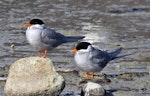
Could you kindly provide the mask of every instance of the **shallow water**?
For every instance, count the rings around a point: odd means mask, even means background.
[[[0,35],[1,41],[0,46],[0,75],[5,77],[8,73],[8,66],[17,60],[24,57],[33,56],[37,55],[37,51],[28,44],[26,40],[25,33],[26,28],[22,25],[25,23],[34,18],[39,18],[43,20],[49,27],[65,35],[83,35],[87,37],[82,41],[87,41],[92,43],[96,47],[100,48],[101,50],[105,50],[112,51],[120,47],[124,48],[120,55],[123,57],[110,62],[106,68],[104,68],[103,73],[110,74],[118,74],[131,73],[136,72],[137,74],[146,73],[150,72],[150,27],[150,0],[114,0],[110,1],[102,0],[82,0],[78,1],[74,0],[35,0],[22,0],[18,1],[14,0],[1,0],[0,3],[1,4],[0,9],[0,29],[1,33]],[[107,89],[116,89],[117,91],[113,93],[115,96],[119,96],[128,94],[128,96],[150,96],[150,78],[149,74],[145,74],[142,76],[133,76],[133,80],[129,81],[112,78],[113,82],[109,84],[102,85]],[[78,43],[71,43],[63,44],[51,52],[48,53],[48,58],[52,59],[55,64],[56,69],[59,71],[68,71],[77,70],[81,76],[83,72],[77,68],[73,59],[73,54],[69,52]],[[71,81],[66,80],[67,84],[62,94],[71,93],[77,94],[80,90],[76,80],[77,77],[73,75],[73,77],[69,77]],[[2,81],[0,85],[0,93],[3,94],[3,87],[6,81]],[[130,90],[125,90],[122,88],[127,88],[132,89]],[[142,91],[141,88],[146,88],[146,90]],[[67,77],[69,75],[65,74],[65,77]],[[137,90],[131,90],[136,88]],[[124,57],[123,55],[128,55]]]

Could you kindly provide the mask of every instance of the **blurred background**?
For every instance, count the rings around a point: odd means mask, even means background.
[[[150,0],[1,0],[0,3],[0,67],[0,77],[7,77],[8,73],[9,66],[14,62],[19,59],[24,57],[35,56],[37,55],[37,50],[30,46],[27,41],[25,35],[26,27],[24,27],[24,24],[29,22],[32,18],[38,18],[44,21],[46,25],[60,33],[66,35],[82,35],[87,37],[83,41],[87,41],[91,43],[96,47],[102,50],[112,51],[119,47],[123,47],[123,50],[120,55],[124,57],[115,60],[109,63],[103,72],[107,74],[124,74],[128,73],[133,74],[131,81],[126,75],[125,79],[110,78],[114,81],[108,84],[102,84],[107,89],[115,89],[114,96],[149,96],[150,94],[150,35]],[[76,70],[79,74],[83,74],[81,70],[77,68],[73,59],[74,54],[69,51],[74,48],[78,42],[74,42],[61,45],[52,51],[48,53],[48,58],[50,58],[54,63],[57,71],[65,72],[72,71]],[[66,79],[66,86],[63,92],[62,91],[62,96],[66,94],[76,94],[80,93],[80,88],[77,84],[77,77],[73,75],[65,74],[68,79],[70,80]],[[2,96],[5,83],[6,82],[0,79],[0,92]],[[67,75],[72,76],[72,77],[67,77]]]

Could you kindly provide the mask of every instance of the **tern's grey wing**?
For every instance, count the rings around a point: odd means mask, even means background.
[[[41,30],[44,32],[41,32],[41,41],[46,44],[50,44],[51,46],[56,47],[62,43],[64,42],[63,39],[64,37],[65,39],[65,36],[59,33],[57,33],[53,30],[48,28],[43,29],[45,30]]]
[[[104,67],[105,67],[107,63],[108,63],[110,59],[108,53],[106,51],[102,51],[98,49],[93,48],[90,53],[89,57],[90,61],[94,64],[99,64],[99,66]]]

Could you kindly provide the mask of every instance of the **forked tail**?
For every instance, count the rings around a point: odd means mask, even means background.
[[[115,59],[116,57],[117,59],[117,56],[121,51],[123,48],[122,47],[116,50],[117,51],[111,52],[109,53],[110,59],[111,60]]]
[[[86,36],[66,36],[65,41],[65,43],[70,42],[75,42],[79,40],[84,38]]]

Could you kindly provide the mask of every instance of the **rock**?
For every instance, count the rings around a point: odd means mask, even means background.
[[[88,82],[88,83],[84,85],[82,89],[81,96],[106,96],[106,92],[104,88],[100,85],[97,83],[92,82]]]
[[[6,84],[4,90],[4,95],[7,96],[58,96],[62,90],[63,90],[65,86],[65,82],[63,77],[56,72],[52,62],[48,58],[30,57],[26,57],[28,58],[23,58],[15,62],[10,66],[8,78],[6,82]]]

